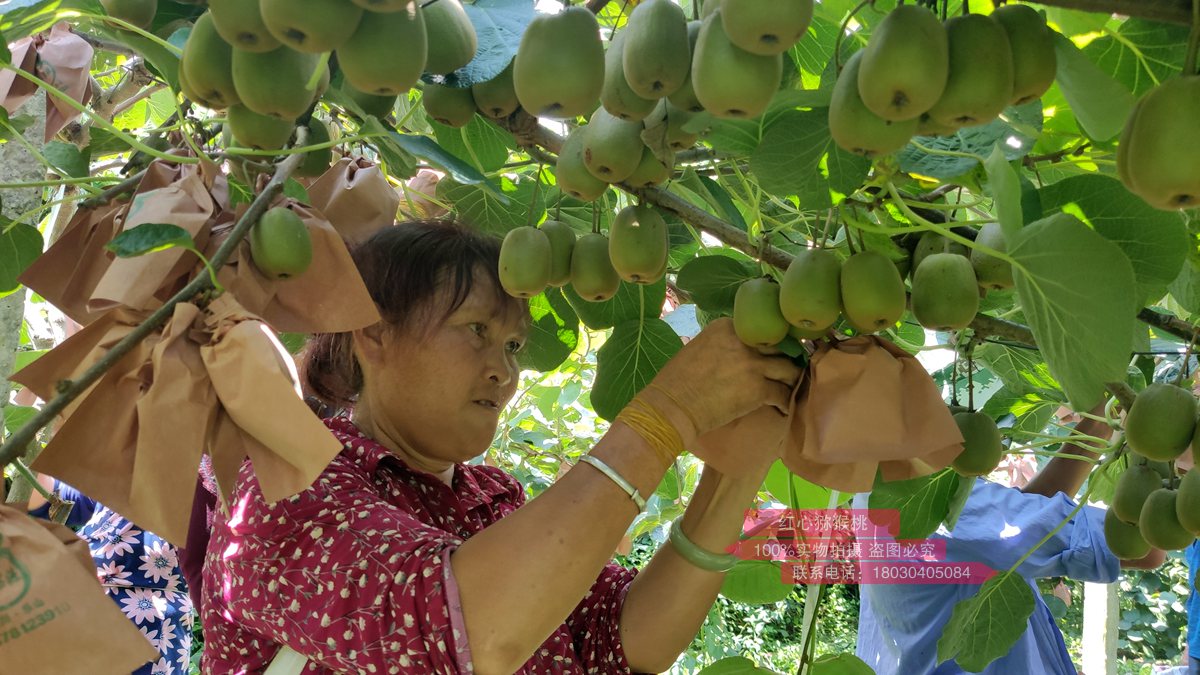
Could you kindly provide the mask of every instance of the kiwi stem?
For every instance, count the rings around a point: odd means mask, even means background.
[[[537,171],[535,175],[535,181],[529,207],[529,213],[527,223],[528,226],[532,226],[536,223],[534,222],[535,206],[538,199],[544,165],[539,162]]]
[[[862,10],[865,6],[874,4],[874,0],[862,0],[859,4],[854,7],[843,21],[836,37],[834,53],[835,73],[840,75],[842,68],[842,63],[840,59],[840,51],[843,38],[846,33],[850,21],[853,20],[857,13]]]
[[[971,412],[975,412],[974,400],[973,395],[974,391],[973,380],[973,345],[968,345],[967,354],[967,369],[968,391],[968,408]]]
[[[1028,451],[1022,450],[1020,451],[1010,451],[1006,454],[1019,454],[1032,455],[1040,457],[1069,459],[1072,460],[1085,462],[1095,465],[1101,462],[1097,459],[1074,454],[1046,451]]]
[[[1190,76],[1196,74],[1196,68],[1197,52],[1200,47],[1200,0],[1192,0],[1192,15],[1191,30],[1189,34],[1185,63],[1181,72],[1185,76]]]
[[[1181,386],[1188,373],[1188,365],[1195,346],[1197,336],[1193,335],[1192,339],[1190,340],[1183,356],[1182,362],[1174,384],[1177,386]]]
[[[889,180],[885,185],[893,202],[901,212],[913,222],[967,247],[997,258],[1012,265],[1014,269],[1032,279],[1032,275],[1028,271],[1021,263],[1008,254],[986,246],[979,244],[972,240],[957,234],[947,228],[923,218],[912,210],[906,203],[893,182]]]

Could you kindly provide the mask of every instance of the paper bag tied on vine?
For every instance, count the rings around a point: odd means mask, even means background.
[[[87,673],[97,675],[126,675],[159,656],[151,644],[106,595],[97,581],[94,564],[85,542],[64,526],[34,519],[11,507],[0,504],[0,672],[28,675],[59,675],[65,673]]]
[[[250,458],[267,501],[275,501],[305,490],[340,450],[340,443],[310,411],[297,392],[294,363],[265,324],[226,293],[202,309],[190,303],[179,303],[171,320],[116,363],[97,383],[63,412],[66,419],[33,465],[37,470],[58,477],[145,528],[180,546],[185,545],[200,456],[208,451],[226,499],[245,456]],[[148,312],[119,309],[109,312],[12,377],[48,401],[58,380],[78,377],[148,316]]]
[[[791,471],[817,484],[847,492],[871,491],[877,470],[888,481],[919,477],[944,468],[961,452],[963,439],[931,376],[914,357],[889,341],[875,336],[861,336],[831,343],[821,340],[795,393],[791,430],[782,448],[782,459]]]
[[[214,164],[189,165],[156,160],[149,167],[128,203],[115,201],[96,207],[79,209],[54,244],[19,276],[21,282],[41,295],[75,321],[86,325],[108,310],[120,305],[133,309],[151,309],[159,306],[186,281],[195,264],[195,255],[179,247],[136,258],[120,259],[104,248],[118,233],[143,223],[161,222],[175,224],[186,230],[201,247],[207,241],[209,224],[219,213],[219,201],[227,189],[226,181]]]
[[[307,188],[312,207],[320,211],[336,231],[351,245],[362,242],[383,227],[391,226],[395,220],[400,199],[389,183],[380,167],[366,159],[346,157],[337,161]]]
[[[80,104],[84,104],[93,97],[90,70],[94,54],[92,46],[72,31],[69,23],[62,21],[53,26],[50,31],[18,40],[11,48],[13,65],[48,82]],[[11,114],[36,92],[37,86],[8,69],[0,69],[0,105]],[[81,114],[76,109],[57,97],[48,94],[44,139],[47,143],[63,128]]]

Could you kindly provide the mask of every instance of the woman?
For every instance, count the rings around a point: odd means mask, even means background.
[[[746,471],[738,476],[706,471],[672,539],[640,573],[607,562],[640,507],[682,448],[696,448],[698,437],[752,412],[773,424],[786,418],[771,409],[785,410],[799,371],[787,358],[764,356],[739,342],[728,321],[714,322],[672,359],[579,464],[527,506],[521,485],[498,468],[464,464],[488,449],[502,410],[517,390],[517,354],[528,332],[527,306],[502,292],[497,273],[499,242],[457,224],[414,221],[383,230],[355,249],[355,261],[385,321],[354,333],[313,336],[302,358],[308,394],[349,412],[326,421],[345,447],[310,489],[295,497],[266,506],[250,469],[244,466],[230,515],[216,518],[204,571],[205,673],[261,672],[284,644],[309,660],[305,673],[622,673],[665,671],[688,645],[712,605],[732,556],[716,554],[737,539],[742,519],[773,458],[758,447],[744,447]]]

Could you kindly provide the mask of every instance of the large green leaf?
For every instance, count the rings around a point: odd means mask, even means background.
[[[984,163],[994,203],[993,209],[1006,239],[1014,236],[1024,223],[1021,185],[1017,173],[1005,156],[1001,145],[996,145]]]
[[[528,179],[517,182],[506,175],[499,179],[499,192],[480,184],[464,184],[444,179],[437,184],[436,192],[439,197],[452,203],[455,211],[462,221],[482,230],[502,236],[512,229],[538,223],[545,211],[545,191],[537,187],[534,180]]]
[[[1134,272],[1129,260],[1119,247],[1071,215],[1060,213],[1026,226],[1009,243],[1009,252],[1018,264],[1013,270],[1017,291],[1028,322],[1044,359],[1076,410],[1089,410],[1100,401],[1105,383],[1124,380],[1132,339],[1132,319],[1137,311]]]
[[[898,509],[900,514],[900,528],[896,539],[923,539],[933,534],[949,514],[952,500],[959,486],[958,474],[950,468],[931,475],[907,480],[877,483],[869,498],[869,509]]]
[[[1131,261],[1138,284],[1138,303],[1144,303],[1159,299],[1180,273],[1187,253],[1189,239],[1185,223],[1179,213],[1157,210],[1125,189],[1117,179],[1101,175],[1089,174],[1065,179],[1041,189],[1041,203],[1046,216],[1062,211],[1080,216],[1103,236],[1118,245]]]
[[[762,188],[772,194],[779,196],[797,195],[804,209],[823,209],[832,206],[830,188],[845,194],[857,189],[865,179],[870,169],[870,160],[848,153],[833,143],[828,126],[828,109],[819,108],[811,111],[786,111],[771,123],[751,158],[750,167]],[[822,171],[822,161],[828,158],[826,171]]]
[[[666,281],[663,279],[653,284],[641,285],[623,282],[614,297],[604,302],[590,302],[582,298],[569,286],[563,287],[563,293],[585,325],[594,330],[613,327],[620,323],[640,317],[657,318],[661,315],[666,293]]]
[[[687,263],[679,272],[676,282],[678,287],[690,294],[696,305],[707,312],[728,314],[732,313],[734,298],[738,288],[742,283],[759,275],[759,271],[756,267],[725,256],[710,255],[699,257]]]
[[[1002,381],[1007,389],[1018,394],[1052,392],[1060,387],[1045,362],[1037,351],[993,343],[987,343],[977,347],[974,352],[974,359],[983,364]]]
[[[1200,314],[1200,252],[1193,241],[1189,247],[1188,256],[1177,278],[1172,283],[1169,288],[1171,295],[1183,309],[1192,314]]]
[[[430,122],[439,144],[447,151],[485,173],[496,171],[502,167],[508,160],[510,148],[513,144],[512,136],[481,115],[475,115],[465,127],[457,128],[435,122]]]
[[[1028,620],[1035,607],[1033,592],[1027,582],[1016,573],[1004,572],[985,582],[976,595],[956,604],[938,644],[938,661],[942,662],[952,659],[962,668],[970,672],[981,672],[993,661],[1007,654],[1028,628]]]
[[[1188,28],[1155,21],[1130,18],[1120,24],[1114,34],[1104,35],[1090,42],[1082,51],[1090,59],[1104,72],[1112,74],[1115,79],[1138,96],[1181,70],[1185,60]]]
[[[43,237],[36,227],[23,223],[13,223],[9,222],[0,237],[0,294],[8,294],[20,288],[17,278],[30,264],[40,256],[43,250]]]
[[[790,471],[781,461],[775,461],[765,478],[763,487],[778,501],[791,509],[823,509],[828,506],[831,492],[829,488],[812,483]]]
[[[1102,69],[1065,37],[1056,34],[1055,46],[1057,61],[1056,79],[1062,93],[1068,102],[1081,128],[1094,139],[1104,141],[1114,138],[1122,129],[1132,109],[1134,97],[1128,88],[1115,80],[1109,73]]]
[[[44,145],[43,154],[60,173],[64,177],[87,177],[90,172],[90,153],[86,148],[82,150],[77,145],[56,141],[52,141]]]
[[[875,671],[864,661],[852,653],[843,653],[841,654],[827,654],[816,659],[809,670],[809,675],[874,675]]]
[[[528,339],[517,357],[521,367],[544,372],[554,370],[566,360],[578,345],[579,319],[558,288],[549,288],[543,293],[529,300],[529,307],[532,323]]]
[[[1017,107],[1009,106],[1004,114],[1011,122],[999,118],[984,125],[964,128],[951,135],[936,137],[917,136],[914,140],[926,147],[942,151],[966,153],[987,157],[996,149],[1000,149],[1005,159],[1010,161],[1025,156],[1036,143],[1044,121],[1041,101],[1034,101]],[[941,154],[928,154],[911,144],[899,151],[900,166],[904,171],[941,179],[955,178],[977,167],[980,163],[972,157],[948,156]]]
[[[783,583],[780,563],[774,561],[754,560],[740,560],[735,567],[727,572],[720,591],[722,595],[736,602],[753,605],[771,604],[787,598],[795,588],[792,584]]]
[[[465,66],[442,79],[445,85],[457,87],[468,87],[475,83],[491,80],[501,73],[513,59],[525,29],[535,16],[534,0],[474,0],[474,2],[464,2],[463,6],[476,31],[477,47],[475,57]],[[426,74],[426,81],[433,80]]]
[[[143,223],[120,233],[104,246],[121,258],[139,257],[146,254],[180,246],[194,249],[194,242],[190,234],[184,229],[176,225],[167,223]]]
[[[616,326],[597,354],[597,366],[595,382],[591,394],[591,401],[595,411],[601,418],[611,421],[682,347],[682,341],[672,328],[661,319],[644,317],[626,321]]]

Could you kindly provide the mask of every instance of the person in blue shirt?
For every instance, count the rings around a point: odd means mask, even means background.
[[[953,531],[939,530],[933,538],[946,540],[946,560],[953,562],[980,562],[997,571],[1007,570],[1072,512],[1077,504],[1072,499],[1088,476],[1091,463],[1056,456],[1023,489],[1009,488],[978,478]],[[1061,634],[1036,585],[1034,579],[1061,576],[1104,584],[1116,580],[1122,568],[1150,569],[1162,564],[1165,555],[1157,549],[1141,560],[1119,561],[1106,547],[1103,531],[1104,510],[1086,505],[1071,520],[1015,569],[1031,586],[1036,603],[1027,629],[1008,654],[991,663],[983,672],[992,675],[1078,675]],[[953,660],[938,665],[937,643],[956,603],[974,596],[980,587],[966,584],[863,584],[861,592],[857,654],[880,675],[954,675],[966,672]],[[1077,425],[1080,432],[1104,438],[1112,432],[1106,425],[1085,419]],[[1095,458],[1097,454],[1083,447],[1067,445],[1063,453]]]
[[[1188,661],[1188,675],[1200,675],[1200,592],[1197,585],[1197,573],[1200,568],[1200,540],[1196,540],[1185,552],[1185,558],[1189,573],[1187,612],[1189,618],[1187,642],[1189,656]]]
[[[97,576],[105,592],[158,652],[160,657],[133,671],[133,675],[188,675],[190,667],[194,613],[176,548],[153,533],[142,529],[121,515],[81,493],[76,489],[42,473],[37,479],[40,485],[63,500],[73,503],[65,524],[86,541],[95,564]],[[36,490],[30,501],[30,515],[48,519],[50,505]]]

